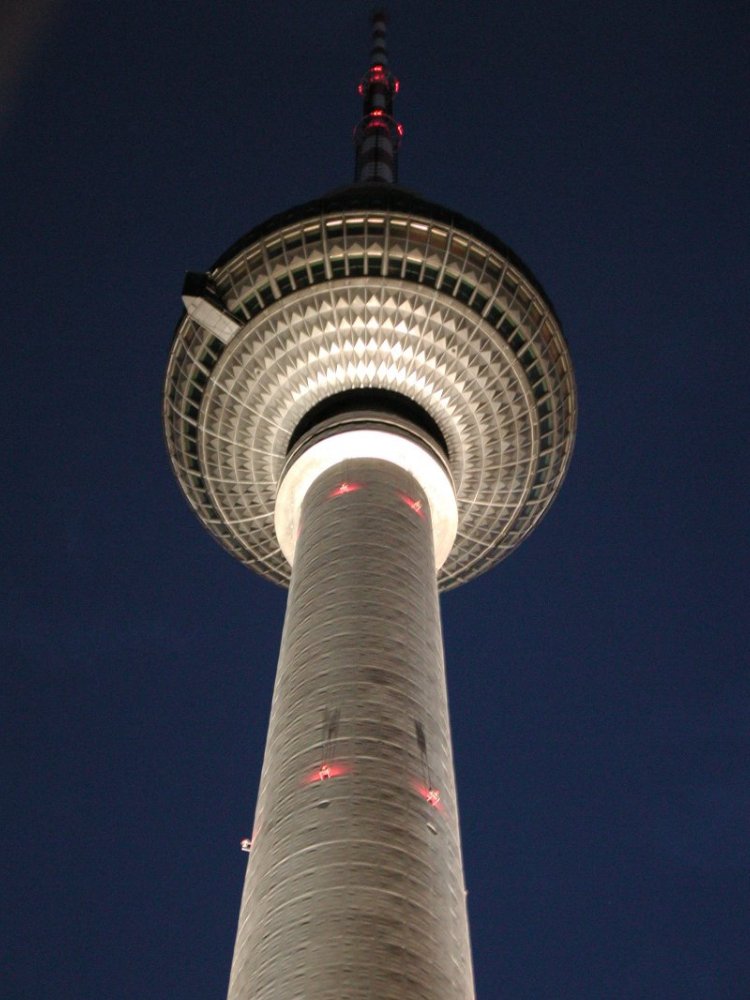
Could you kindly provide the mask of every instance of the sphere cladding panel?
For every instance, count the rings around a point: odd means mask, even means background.
[[[447,442],[460,512],[457,541],[439,576],[440,587],[445,590],[485,571],[509,553],[539,521],[562,482],[572,449],[576,417],[575,390],[567,348],[551,308],[524,271],[471,233],[446,227],[428,218],[373,212],[302,219],[242,246],[211,273],[227,305],[244,325],[226,347],[185,316],[178,326],[168,368],[164,412],[169,448],[175,470],[192,506],[215,537],[239,559],[277,583],[288,584],[290,569],[279,548],[272,525],[276,491],[291,435],[306,412],[323,398],[350,388],[386,388],[407,395],[434,417]]]

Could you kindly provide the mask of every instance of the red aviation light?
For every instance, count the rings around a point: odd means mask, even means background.
[[[349,774],[351,770],[350,766],[341,762],[336,762],[331,764],[323,763],[310,773],[303,778],[303,784],[308,785],[328,780]]]
[[[362,95],[364,91],[364,88],[362,83],[360,83],[357,88],[358,94]]]
[[[444,806],[441,800],[440,790],[431,786],[425,786],[415,781],[414,786],[416,790],[427,803],[439,812],[444,812]]]
[[[384,115],[384,111],[381,109],[377,108],[375,109],[374,109],[370,112],[371,116],[378,117],[380,117]]]
[[[412,498],[405,494],[398,491],[399,498],[413,511],[421,518],[424,519],[425,515],[424,510],[424,504],[422,500]]]
[[[400,88],[400,83],[398,79],[394,77],[393,83],[394,93],[398,93]]]
[[[355,482],[342,481],[339,485],[333,488],[328,495],[328,499],[332,499],[344,495],[355,492],[363,488],[363,484]]]

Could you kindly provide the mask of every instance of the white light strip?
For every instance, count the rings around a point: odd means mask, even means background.
[[[279,486],[275,509],[275,531],[282,551],[291,565],[293,561],[302,505],[308,489],[321,474],[341,462],[354,459],[375,459],[392,463],[412,475],[418,482],[430,507],[436,568],[440,568],[448,557],[456,537],[458,516],[454,487],[447,473],[438,460],[416,442],[398,433],[379,430],[361,428],[341,431],[312,445],[299,456],[285,474]]]

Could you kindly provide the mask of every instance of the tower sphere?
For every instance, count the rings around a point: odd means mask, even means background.
[[[177,325],[166,376],[164,416],[169,451],[176,475],[193,509],[216,539],[243,562],[274,582],[287,585],[291,570],[273,527],[275,504],[287,456],[299,437],[319,420],[353,409],[399,413],[430,433],[445,454],[455,489],[458,517],[455,544],[437,573],[439,588],[448,589],[479,575],[509,554],[539,522],[562,483],[572,451],[576,416],[575,387],[569,353],[554,311],[536,278],[508,247],[477,224],[393,184],[360,182],[275,216],[235,243],[204,275],[187,275],[183,298],[187,309]]]

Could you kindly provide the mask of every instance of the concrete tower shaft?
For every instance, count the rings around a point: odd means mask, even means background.
[[[429,500],[416,478],[393,461],[356,456],[324,469],[304,493],[264,763],[229,990],[229,1000],[371,1000],[417,1000],[469,1000],[473,991]],[[437,459],[423,452],[438,476],[445,475]]]

